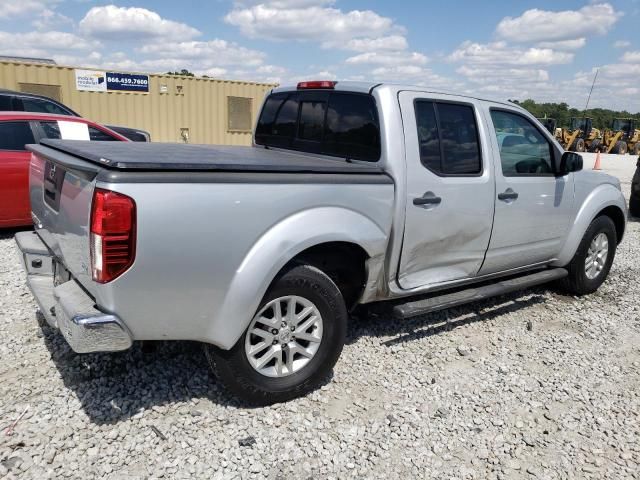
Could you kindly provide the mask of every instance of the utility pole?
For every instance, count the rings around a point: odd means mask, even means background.
[[[592,94],[596,81],[599,71],[599,69],[596,69],[596,72],[594,78],[588,97],[586,105],[584,110],[585,110],[584,114],[586,115],[586,110],[588,109],[589,101],[590,103],[590,98]]]

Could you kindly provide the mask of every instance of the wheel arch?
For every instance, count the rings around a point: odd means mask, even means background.
[[[235,344],[247,327],[269,287],[282,271],[293,262],[306,262],[322,269],[323,255],[331,252],[331,259],[324,259],[325,266],[338,267],[340,261],[349,261],[348,265],[357,272],[357,284],[361,279],[367,284],[372,275],[367,265],[369,260],[384,258],[389,235],[382,227],[361,213],[341,207],[320,207],[299,212],[276,223],[261,236],[247,253],[228,286],[223,303],[213,317],[206,337],[212,343],[224,349],[229,349]],[[365,285],[355,287],[346,284],[351,290],[347,293],[351,302],[355,302]],[[338,280],[337,285],[345,288],[345,283],[336,272],[345,271],[342,267],[326,274]]]
[[[611,218],[614,223],[616,230],[616,234],[617,244],[619,245],[623,238],[625,232],[626,226],[626,219],[625,214],[622,209],[615,205],[611,205],[607,207],[602,209],[594,218],[601,216],[607,216]]]
[[[583,202],[571,226],[564,244],[556,260],[552,265],[555,266],[563,267],[569,263],[573,257],[587,229],[593,220],[599,216],[606,215],[610,217],[616,226],[617,240],[619,244],[623,237],[626,226],[626,207],[625,200],[619,189],[610,184],[601,184],[592,191]]]

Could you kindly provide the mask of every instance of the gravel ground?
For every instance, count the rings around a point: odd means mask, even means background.
[[[631,221],[608,280],[596,294],[580,299],[559,295],[543,287],[398,324],[376,316],[352,321],[348,343],[329,383],[305,398],[266,408],[249,409],[228,396],[208,373],[199,345],[181,342],[161,344],[151,353],[138,345],[123,354],[73,355],[60,335],[38,318],[34,301],[26,287],[10,232],[0,238],[0,478],[356,478],[523,479],[640,479],[640,240],[640,222]],[[631,175],[623,179],[627,195]],[[5,430],[19,418],[11,435]]]

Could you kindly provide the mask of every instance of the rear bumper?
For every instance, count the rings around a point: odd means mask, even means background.
[[[54,285],[53,258],[46,246],[35,232],[21,232],[16,234],[15,240],[21,253],[20,257],[27,276],[27,283],[39,306],[48,324],[59,329],[72,349],[78,353],[118,351],[128,349],[132,343],[132,338],[124,323],[115,315],[103,312],[97,309],[94,300],[73,279],[57,286]]]

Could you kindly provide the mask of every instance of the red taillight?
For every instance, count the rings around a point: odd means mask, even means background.
[[[116,278],[129,268],[133,263],[135,256],[136,222],[136,207],[133,199],[123,194],[102,189],[96,189],[94,193],[91,214],[91,252],[92,274],[93,280],[100,283],[106,283]]]
[[[311,81],[299,82],[297,85],[297,89],[334,89],[337,82],[335,81],[329,81],[323,80],[325,81]]]

